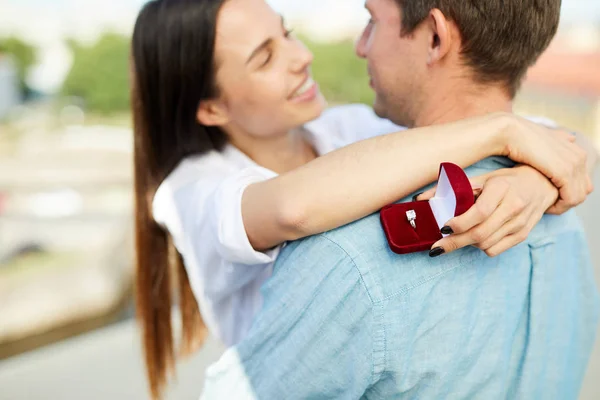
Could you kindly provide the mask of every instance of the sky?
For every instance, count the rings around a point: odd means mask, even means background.
[[[83,42],[92,42],[106,29],[126,33],[130,32],[140,7],[144,4],[146,0],[0,0],[0,36],[17,35],[35,44],[39,50],[40,64],[31,72],[30,84],[43,91],[54,91],[61,83],[70,66],[71,56],[64,43],[64,37],[74,37]],[[368,15],[364,9],[364,0],[267,0],[276,10],[280,12],[297,27],[314,38],[324,40],[352,36],[366,22]],[[594,23],[600,27],[600,0],[563,0],[563,24],[568,25]]]

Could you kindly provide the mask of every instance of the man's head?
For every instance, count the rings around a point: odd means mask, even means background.
[[[449,96],[457,91],[446,89],[454,87],[463,91],[478,88],[494,87],[503,89],[508,100],[514,97],[527,70],[547,47],[556,33],[559,21],[561,0],[366,0],[366,6],[372,17],[357,44],[356,51],[359,56],[367,59],[372,86],[377,95],[374,109],[380,116],[390,118],[395,122],[411,126],[426,103],[437,95]],[[453,101],[449,98],[437,100]]]

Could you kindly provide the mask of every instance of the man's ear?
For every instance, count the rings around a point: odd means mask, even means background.
[[[439,9],[434,9],[429,12],[428,23],[430,31],[430,35],[428,53],[428,64],[430,65],[440,61],[442,59],[447,56],[452,46],[452,40],[454,40],[451,30],[451,23]]]
[[[211,99],[209,100],[202,100],[198,107],[196,116],[199,123],[205,126],[222,126],[227,124],[230,120],[229,114],[225,105],[222,100],[216,99]]]

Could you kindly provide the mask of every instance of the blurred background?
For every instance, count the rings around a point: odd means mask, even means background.
[[[132,223],[132,139],[128,92],[128,40],[143,0],[0,0],[0,399],[147,399],[144,373],[132,302],[133,254]],[[591,138],[600,146],[600,2],[596,0],[563,0],[563,19],[558,37],[530,73],[516,104],[518,113],[546,116]],[[369,18],[361,0],[270,0],[271,4],[285,15],[290,24],[315,53],[314,76],[331,103],[371,102],[373,95],[368,86],[365,65],[354,56],[353,43]],[[200,392],[204,368],[223,351],[219,344],[210,340],[201,352],[185,363],[169,395],[173,399],[197,398]],[[600,272],[600,195],[596,194],[578,210],[585,222],[596,265]],[[595,352],[581,399],[600,399],[600,351]],[[600,189],[600,174],[596,174],[596,187]]]

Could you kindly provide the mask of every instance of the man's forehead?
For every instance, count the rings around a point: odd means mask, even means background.
[[[365,7],[373,17],[374,17],[379,21],[383,21],[395,24],[399,22],[400,18],[400,8],[398,4],[397,0],[365,0]]]
[[[381,17],[385,17],[392,9],[396,10],[399,9],[397,0],[365,0],[365,8],[373,15]]]

